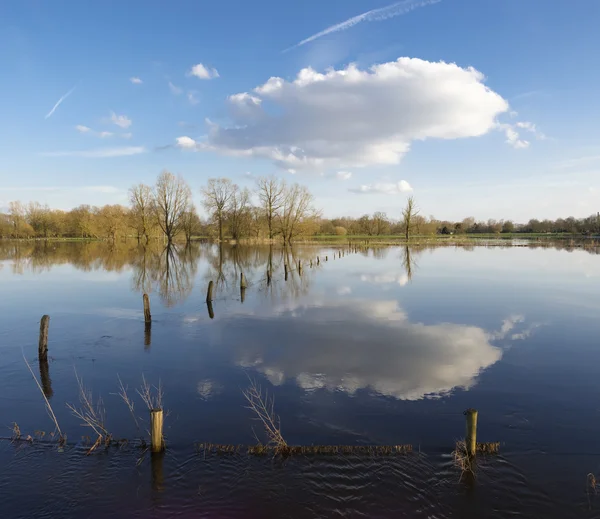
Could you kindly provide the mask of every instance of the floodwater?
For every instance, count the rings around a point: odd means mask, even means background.
[[[0,440],[0,517],[108,517],[255,517],[600,518],[600,498],[591,486],[588,474],[600,475],[600,257],[597,250],[518,247],[373,248],[355,253],[332,246],[301,246],[291,249],[197,244],[169,251],[139,248],[137,244],[0,242],[0,436],[9,437],[15,421],[23,437],[45,431],[42,442]],[[293,445],[413,445],[414,453],[388,456],[346,455],[295,456],[287,459],[197,453],[196,443],[254,444],[265,436],[242,397],[251,379],[274,396],[284,438]],[[66,403],[79,404],[76,374],[106,409],[106,428],[117,438],[130,439],[129,444],[86,453],[94,433],[68,410]],[[150,457],[135,442],[148,426],[148,412],[134,390],[142,384],[142,373],[148,382],[164,386],[166,453]],[[501,441],[499,455],[479,456],[474,477],[462,477],[450,454],[465,432],[463,411],[471,406],[479,410],[478,441]],[[31,364],[69,441],[62,449],[49,440],[54,427],[23,357]],[[38,323],[43,314],[50,314],[49,363],[37,364]],[[118,394],[118,377],[128,386],[142,433]],[[141,293],[150,294],[153,323],[149,333],[144,327]],[[208,281],[217,283],[211,318],[205,301]],[[243,270],[249,285],[242,297],[238,278]],[[265,273],[271,264],[273,273],[270,286]],[[291,266],[285,281],[283,263]],[[305,265],[300,277],[297,261]]]

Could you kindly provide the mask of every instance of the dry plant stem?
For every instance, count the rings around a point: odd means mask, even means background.
[[[266,391],[264,397],[261,388],[251,379],[249,388],[243,393],[249,405],[247,407],[255,413],[258,420],[263,424],[268,440],[268,444],[278,449],[287,448],[287,443],[282,437],[279,417],[274,413],[274,398],[270,398]]]
[[[138,431],[140,430],[140,426],[134,411],[134,403],[129,399],[127,391],[128,387],[125,387],[118,374],[119,388],[119,392],[118,394],[124,402],[128,408],[135,423]]]
[[[46,409],[49,415],[54,422],[56,429],[59,434],[59,438],[62,442],[63,434],[59,426],[57,419],[48,399],[45,394],[40,384],[35,376],[31,367],[23,354],[23,358],[29,370],[41,393],[46,405]]]
[[[76,379],[78,383],[80,402],[82,406],[79,410],[73,404],[67,404],[67,406],[75,416],[82,420],[82,425],[89,427],[98,435],[96,442],[88,452],[89,455],[95,448],[101,444],[103,440],[106,442],[110,441],[111,436],[105,427],[105,411],[102,400],[100,397],[94,407],[92,391],[87,391],[83,383],[83,379],[80,379],[75,371]]]
[[[164,395],[162,385],[159,379],[158,387],[149,385],[145,379],[145,375],[142,375],[143,382],[141,388],[136,391],[140,396],[150,411],[154,409],[163,409],[163,397]],[[152,386],[156,390],[156,396],[152,395]]]

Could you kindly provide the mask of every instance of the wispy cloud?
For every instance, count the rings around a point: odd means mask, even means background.
[[[86,126],[82,125],[78,125],[74,128],[81,133],[87,133],[92,132],[92,129]]]
[[[60,98],[53,107],[47,115],[46,113],[45,119],[47,119],[53,115],[57,108],[61,105],[63,101],[69,97],[73,92],[76,89],[77,85],[76,85]]]
[[[191,105],[197,105],[199,102],[198,98],[196,96],[196,92],[194,91],[189,91],[187,94],[188,101],[189,101]]]
[[[199,64],[194,65],[188,73],[189,76],[193,76],[205,80],[214,79],[220,77],[218,72],[215,68],[207,67],[201,63],[197,63]]]
[[[75,127],[77,131],[83,134],[94,136],[101,138],[109,138],[115,136],[115,132],[105,131],[96,131],[91,128],[84,125],[76,125]],[[132,137],[132,133],[128,132],[127,133],[117,134],[120,138],[128,139]]]
[[[336,178],[340,180],[348,180],[352,177],[352,173],[351,172],[343,171],[338,171],[336,174]]]
[[[362,22],[374,22],[381,21],[406,14],[416,9],[441,2],[441,0],[404,0],[382,8],[374,9],[348,19],[340,23],[331,26],[305,39],[283,51],[286,52],[329,34],[349,29]]]
[[[69,151],[47,152],[41,153],[41,155],[49,157],[69,157],[101,158],[127,156],[142,154],[147,152],[146,148],[142,146],[131,146],[129,147],[105,148],[90,150]]]
[[[144,82],[138,77],[131,77],[130,80],[131,83],[136,84],[141,84]]]
[[[378,183],[367,185],[362,185],[358,188],[350,188],[349,191],[360,194],[379,194],[396,195],[402,193],[411,192],[413,189],[407,181],[403,180],[396,183]]]
[[[122,115],[118,115],[113,111],[111,111],[110,121],[114,123],[116,125],[124,129],[128,128],[132,124],[132,120],[127,117],[128,116]]]
[[[170,91],[173,95],[180,95],[183,91],[183,89],[175,85],[170,81],[169,80],[168,84]]]

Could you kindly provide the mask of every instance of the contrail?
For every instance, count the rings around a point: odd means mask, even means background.
[[[75,86],[60,98],[53,107],[50,111],[45,117],[45,119],[46,119],[53,115],[53,114],[56,110],[66,98],[70,96],[75,89],[76,89],[77,85],[75,85]]]
[[[380,21],[406,14],[416,9],[441,2],[441,0],[404,0],[382,8],[374,9],[353,17],[347,20],[329,27],[320,32],[315,34],[284,50],[285,52],[306,44],[328,34],[346,30],[362,22],[373,22]]]

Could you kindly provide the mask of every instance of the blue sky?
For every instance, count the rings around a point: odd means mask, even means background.
[[[139,182],[152,183],[163,168],[184,176],[192,187],[196,204],[200,206],[199,188],[211,177],[226,176],[251,188],[256,176],[273,174],[308,185],[326,216],[355,215],[381,210],[396,219],[408,194],[414,195],[423,214],[444,218],[509,218],[524,222],[531,217],[586,216],[600,209],[600,100],[597,94],[600,4],[597,0],[412,0],[395,3],[383,0],[337,0],[276,3],[271,0],[218,2],[138,0],[93,2],[8,0],[0,4],[0,153],[0,208],[12,200],[37,200],[65,210],[79,204],[126,203],[128,187]]]

